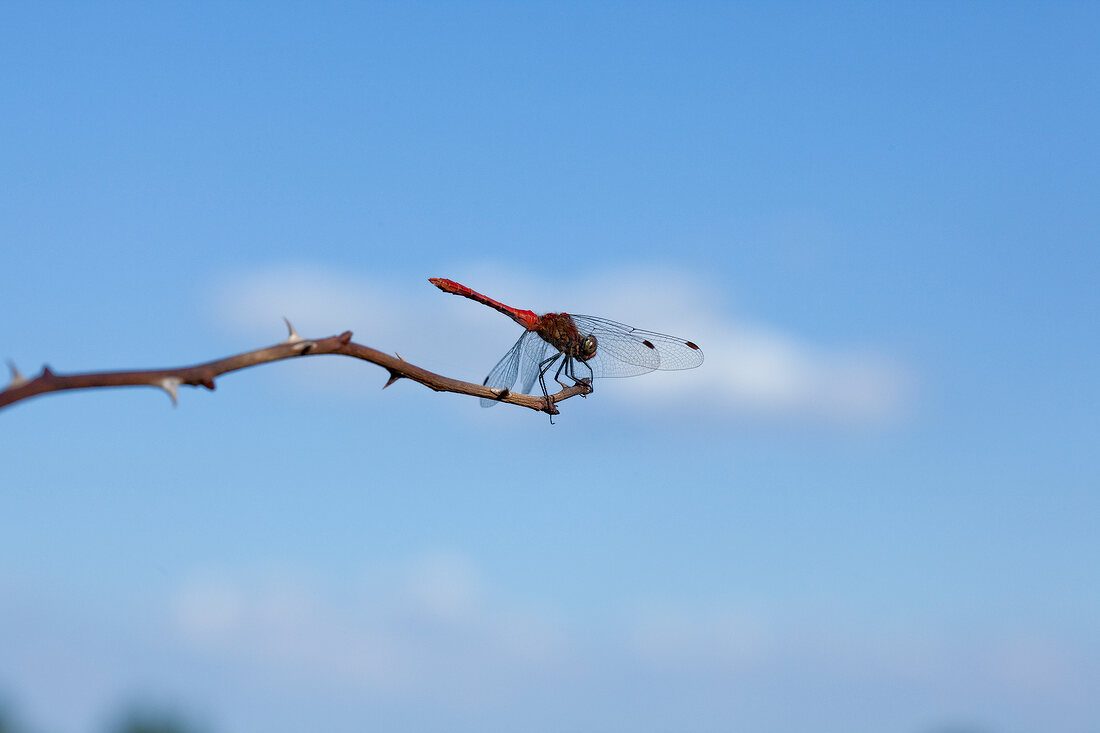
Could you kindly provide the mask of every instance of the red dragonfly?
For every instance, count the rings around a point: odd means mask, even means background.
[[[482,384],[497,390],[513,391],[518,380],[520,393],[528,394],[537,379],[549,410],[552,406],[545,380],[546,373],[557,364],[554,380],[565,389],[566,385],[560,379],[563,373],[576,384],[585,381],[591,393],[591,380],[596,377],[629,377],[657,370],[677,370],[698,367],[703,361],[703,353],[695,343],[680,338],[634,328],[612,321],[591,316],[560,313],[537,314],[505,305],[454,281],[431,277],[430,282],[443,291],[475,300],[508,316],[527,330],[489,373]],[[489,407],[498,403],[495,399],[481,398],[482,407]],[[578,377],[578,364],[586,370]]]

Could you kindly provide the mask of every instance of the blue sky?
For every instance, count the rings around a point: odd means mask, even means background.
[[[284,314],[308,337],[354,330],[357,340],[450,376],[478,382],[520,333],[496,312],[438,292],[426,278],[448,276],[521,308],[589,313],[696,340],[708,356],[701,369],[602,382],[592,398],[566,402],[554,427],[541,415],[399,383],[384,392],[378,367],[336,359],[296,360],[222,378],[216,392],[184,390],[178,408],[152,389],[38,397],[0,414],[0,702],[45,732],[94,731],[128,704],[173,709],[226,733],[299,730],[929,732],[954,724],[985,731],[1094,731],[1100,724],[1100,566],[1098,268],[1100,169],[1100,11],[1090,3],[1040,4],[311,4],[29,4],[0,9],[0,247],[0,352],[26,372],[170,366],[201,361],[281,340]]]

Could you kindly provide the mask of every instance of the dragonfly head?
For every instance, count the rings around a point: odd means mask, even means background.
[[[598,347],[598,340],[594,335],[590,334],[579,343],[579,354],[576,356],[582,361],[586,361],[595,355]]]

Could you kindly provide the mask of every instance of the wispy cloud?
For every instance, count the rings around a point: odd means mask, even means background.
[[[182,643],[234,670],[237,677],[274,676],[287,686],[318,685],[327,699],[352,698],[368,704],[408,704],[468,715],[482,725],[505,727],[518,716],[530,720],[525,729],[667,730],[681,724],[697,730],[726,730],[734,720],[752,729],[805,730],[919,730],[950,718],[1002,723],[1006,713],[997,700],[1014,699],[1014,714],[1029,720],[1087,720],[1088,689],[1100,670],[1050,639],[1015,640],[1012,636],[963,638],[909,625],[886,631],[821,618],[808,610],[802,616],[778,615],[751,603],[726,602],[710,606],[643,603],[622,609],[609,623],[568,617],[563,611],[521,602],[487,580],[465,557],[451,553],[425,557],[370,574],[355,590],[327,588],[298,578],[266,581],[197,579],[183,583],[170,600],[169,615]],[[1035,659],[1043,661],[1038,673],[1025,672]],[[1036,679],[1054,670],[1058,674],[1043,684]]]
[[[298,682],[323,680],[336,689],[381,699],[415,698],[460,705],[487,699],[514,680],[538,674],[560,660],[565,648],[560,628],[542,614],[491,594],[472,565],[460,555],[446,553],[423,556],[405,564],[375,571],[336,598],[311,582],[288,576],[262,582],[234,581],[221,577],[195,578],[183,584],[170,600],[170,617],[177,634],[194,648],[266,674],[273,671]]]
[[[459,273],[430,273],[465,281],[502,301],[541,312],[559,310],[599,315],[648,329],[677,334],[701,344],[707,359],[702,368],[673,374],[661,373],[640,379],[605,381],[600,398],[622,400],[639,409],[672,403],[714,413],[798,420],[876,422],[895,417],[905,406],[912,382],[909,369],[871,345],[855,347],[828,345],[813,337],[769,326],[732,311],[723,296],[702,277],[684,271],[647,269],[593,275],[559,284],[548,277],[484,267]],[[251,335],[271,334],[285,314],[304,332],[328,334],[352,327],[360,341],[385,350],[396,351],[426,367],[478,382],[518,335],[515,325],[498,315],[453,297],[444,297],[425,283],[396,283],[368,273],[345,273],[310,265],[282,265],[227,276],[214,286],[213,315],[220,324]]]
[[[635,732],[676,730],[863,731],[930,731],[949,722],[980,724],[975,730],[1054,730],[1085,733],[1096,729],[1095,690],[1100,681],[1095,643],[1074,632],[1004,627],[999,618],[978,631],[912,615],[886,623],[858,608],[829,603],[829,609],[749,598],[620,599],[599,612],[557,603],[549,592],[533,597],[489,576],[461,552],[434,552],[326,579],[303,572],[217,568],[174,579],[149,600],[129,609],[116,606],[92,624],[74,604],[20,600],[0,609],[9,623],[0,628],[0,678],[56,730],[87,730],[102,712],[143,690],[156,689],[176,700],[198,700],[223,729],[244,731],[361,730],[365,719],[383,723],[387,730],[533,731],[588,730]],[[67,704],[56,705],[59,688]]]

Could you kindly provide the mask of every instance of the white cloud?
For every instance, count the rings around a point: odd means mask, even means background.
[[[852,620],[825,619],[808,607],[803,614],[779,614],[751,602],[685,605],[642,603],[622,608],[606,623],[567,618],[562,612],[521,602],[487,580],[461,555],[446,552],[371,572],[355,591],[291,578],[264,582],[200,579],[182,584],[171,600],[169,617],[190,654],[200,654],[237,679],[266,678],[268,689],[311,690],[311,705],[401,706],[438,712],[434,727],[461,714],[470,729],[514,729],[517,719],[527,720],[526,729],[668,730],[690,717],[692,729],[723,730],[739,722],[752,729],[803,730],[811,723],[820,730],[916,730],[951,716],[1000,722],[1008,713],[997,703],[1012,695],[1015,713],[1034,720],[1087,715],[1088,691],[1097,678],[1097,666],[1050,640],[1029,639],[1022,647],[1010,637],[945,635],[915,623],[894,628],[869,628]]]
[[[410,576],[407,586],[407,594],[415,606],[440,620],[466,618],[476,611],[482,594],[481,579],[468,561],[458,555],[440,554],[421,559]]]
[[[369,570],[350,585],[347,573],[327,581],[299,574],[220,571],[177,581],[156,606],[116,607],[93,623],[71,616],[77,606],[44,598],[11,617],[0,630],[0,679],[55,730],[88,730],[102,712],[146,689],[202,712],[222,729],[240,731],[360,731],[368,720],[388,730],[530,731],[593,730],[622,732],[682,730],[861,731],[922,731],[946,721],[977,721],[996,729],[1095,731],[1095,693],[1100,677],[1095,639],[1081,632],[1010,628],[994,623],[982,628],[948,627],[915,611],[899,623],[874,623],[856,601],[846,608],[746,599],[617,602],[592,615],[592,604],[570,612],[548,597],[531,601],[487,577],[466,557],[449,551]]]
[[[504,302],[541,312],[556,310],[594,314],[691,339],[702,346],[707,361],[698,369],[623,380],[604,380],[599,396],[624,402],[638,409],[674,404],[701,411],[740,415],[853,422],[874,422],[893,417],[904,407],[912,382],[905,367],[872,348],[829,347],[730,312],[722,296],[703,279],[683,271],[646,269],[592,275],[583,280],[555,280],[488,267],[457,273],[430,273],[466,282]],[[304,335],[327,335],[351,328],[360,343],[395,352],[426,368],[477,383],[519,335],[517,327],[499,315],[452,296],[444,297],[425,280],[398,284],[368,273],[342,273],[315,266],[285,265],[226,277],[215,286],[212,301],[217,322],[255,338],[276,334],[280,317],[287,315]],[[352,380],[321,380],[344,389]]]
[[[174,601],[173,614],[174,620],[180,631],[190,638],[200,642],[217,638],[229,633],[239,625],[242,615],[244,598],[238,588],[226,582],[213,579],[207,579],[201,582],[194,582],[182,591]]]
[[[169,618],[180,639],[194,648],[295,684],[323,683],[345,691],[386,699],[425,695],[441,702],[466,704],[489,698],[512,674],[532,674],[543,665],[552,664],[562,651],[560,631],[545,616],[489,596],[472,564],[454,553],[424,556],[399,567],[377,570],[352,593],[337,592],[291,577],[233,583],[201,577],[184,582],[170,600]]]
[[[741,668],[762,663],[774,649],[775,640],[771,626],[764,614],[750,612],[744,608],[709,609],[653,607],[641,609],[628,627],[625,643],[643,662],[658,668],[676,667],[721,666],[731,668]]]

